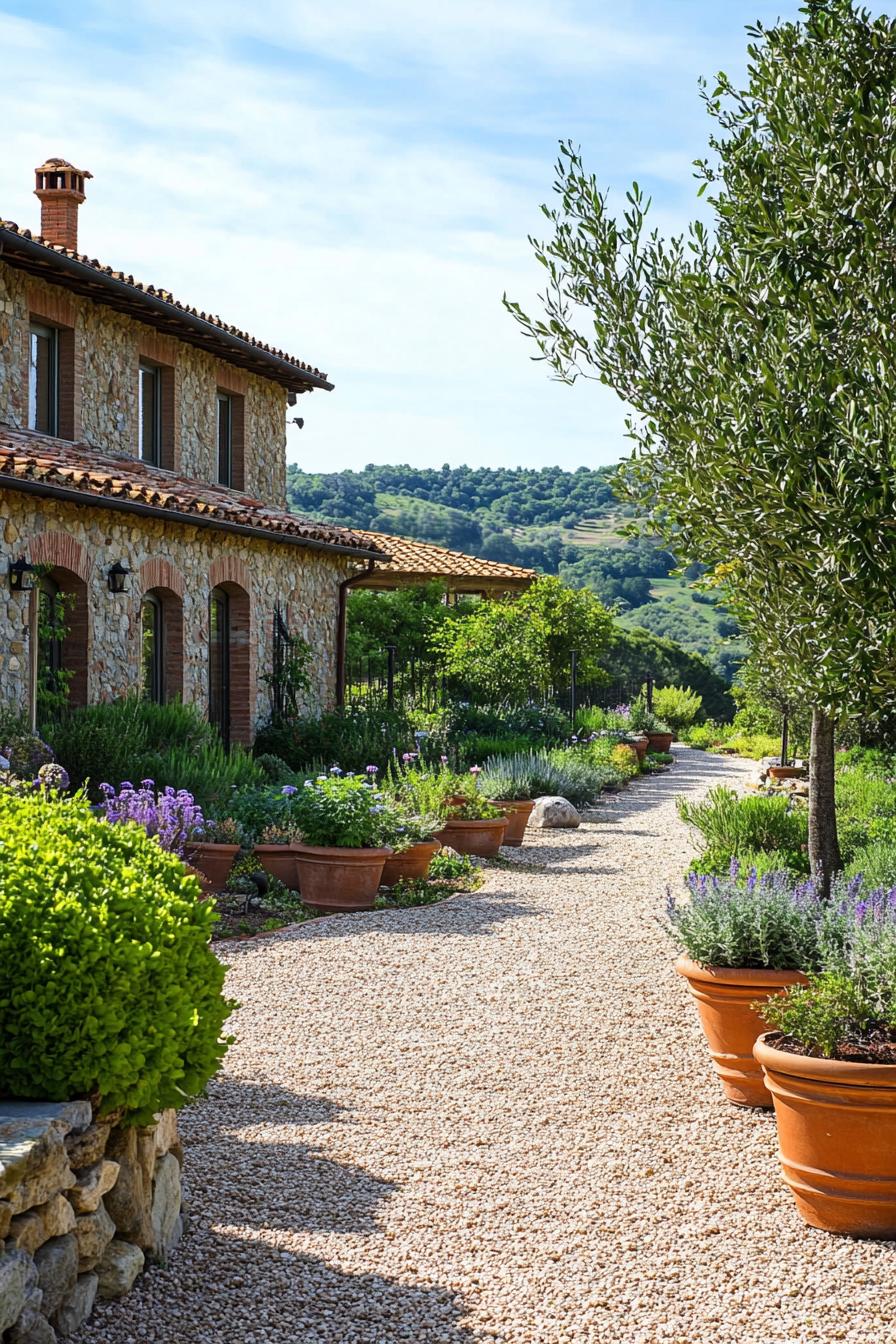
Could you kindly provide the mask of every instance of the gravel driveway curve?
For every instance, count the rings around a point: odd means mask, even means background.
[[[426,909],[337,918],[227,949],[238,1041],[209,1097],[183,1116],[192,1198],[191,1232],[166,1269],[153,1269],[127,1301],[101,1307],[77,1344],[480,1344],[660,1344],[751,1344],[841,1340],[877,1344],[894,1337],[896,1248],[829,1237],[802,1225],[778,1176],[773,1117],[727,1106],[711,1074],[694,1012],[655,917],[688,858],[688,838],[675,813],[674,795],[745,778],[749,765],[681,749],[674,771],[639,783],[604,806],[577,832],[541,833],[479,892]]]

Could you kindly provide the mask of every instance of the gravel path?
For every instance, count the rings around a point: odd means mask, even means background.
[[[687,858],[687,836],[675,813],[674,795],[745,778],[747,764],[681,749],[675,771],[638,784],[600,809],[578,832],[541,833],[478,893],[425,909],[331,919],[288,934],[229,947],[231,992],[242,1001],[225,1076],[183,1119],[193,1197],[191,1234],[166,1270],[155,1269],[126,1302],[101,1308],[78,1344],[369,1344],[591,1344],[734,1344],[843,1340],[879,1344],[894,1338],[896,1248],[827,1237],[802,1225],[778,1176],[773,1118],[729,1107],[712,1077],[694,1013],[658,923],[667,880],[676,880]]]

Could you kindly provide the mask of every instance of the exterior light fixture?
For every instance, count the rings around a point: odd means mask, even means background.
[[[32,576],[35,572],[35,566],[33,566],[22,557],[14,562],[10,562],[8,571],[9,581],[9,587],[12,592],[23,592],[30,591],[33,586]]]
[[[108,584],[110,592],[118,594],[123,593],[126,589],[126,580],[130,572],[129,568],[120,561],[118,561],[108,569]]]

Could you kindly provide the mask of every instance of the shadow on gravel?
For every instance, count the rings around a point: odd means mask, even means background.
[[[298,1094],[272,1083],[224,1077],[211,1084],[208,1096],[181,1115],[187,1154],[186,1180],[193,1195],[186,1237],[166,1267],[154,1267],[137,1282],[123,1314],[120,1303],[101,1303],[80,1339],[86,1344],[127,1344],[135,1319],[151,1322],[153,1344],[246,1344],[247,1339],[266,1344],[378,1344],[382,1341],[415,1341],[421,1344],[473,1344],[478,1337],[458,1323],[466,1311],[461,1296],[436,1284],[401,1284],[379,1273],[352,1273],[287,1245],[287,1234],[320,1233],[346,1235],[349,1254],[358,1255],[358,1239],[377,1233],[376,1210],[398,1188],[356,1166],[334,1162],[310,1141],[302,1142],[299,1127],[337,1123],[351,1112],[323,1098]],[[291,1141],[266,1141],[265,1131],[277,1131],[291,1125],[298,1131]]]
[[[511,919],[534,917],[544,912],[535,904],[521,904],[516,895],[493,886],[486,890],[459,894],[444,901],[425,906],[369,912],[347,916],[334,916],[313,924],[299,926],[283,935],[284,939],[306,939],[323,940],[375,935],[381,931],[390,935],[457,937],[478,937],[491,934],[497,927]],[[503,870],[497,869],[492,872],[498,876]]]

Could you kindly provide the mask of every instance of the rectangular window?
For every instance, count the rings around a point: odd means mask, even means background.
[[[30,327],[29,341],[28,390],[28,427],[33,430],[55,436],[59,430],[59,341],[57,329],[33,323]]]
[[[162,371],[158,367],[141,363],[138,372],[138,455],[142,461],[161,466],[162,454]]]
[[[233,486],[233,397],[224,393],[217,393],[217,427],[218,483],[227,486]]]

